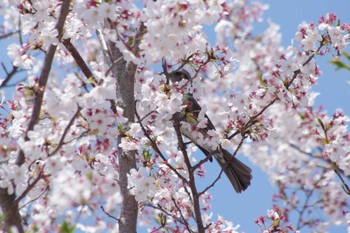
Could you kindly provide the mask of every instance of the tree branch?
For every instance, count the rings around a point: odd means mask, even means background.
[[[53,58],[57,48],[57,45],[51,44],[46,54],[43,66],[39,79],[39,85],[40,89],[35,94],[34,104],[31,117],[26,131],[24,134],[24,138],[27,142],[29,140],[28,136],[28,132],[32,130],[34,126],[38,121],[41,110],[42,102],[45,89],[51,68]],[[19,212],[18,203],[27,193],[25,192],[18,198],[16,200],[16,194],[8,194],[7,188],[0,188],[0,205],[5,219],[4,230],[9,231],[13,226],[19,233],[23,233],[24,231],[22,224],[22,220]],[[63,0],[60,11],[60,14],[55,28],[56,28],[59,34],[57,38],[59,42],[62,37],[63,33],[63,29],[66,18],[69,12],[70,0]],[[16,161],[16,165],[21,166],[25,161],[25,156],[23,150],[20,150],[17,157]],[[39,178],[35,181],[38,182]]]
[[[194,232],[193,231],[190,227],[188,223],[181,214],[181,218],[180,218],[174,214],[165,210],[162,206],[158,204],[157,206],[152,204],[153,203],[145,203],[144,205],[149,207],[153,209],[159,210],[160,211],[166,215],[170,217],[176,221],[181,223],[181,224],[185,225],[187,229],[191,229],[190,232]]]
[[[187,167],[187,170],[189,174],[189,185],[192,192],[192,198],[195,216],[196,223],[198,228],[198,232],[202,232],[204,233],[204,226],[203,221],[201,215],[201,211],[199,201],[199,193],[198,193],[195,181],[194,172],[191,168],[192,168],[186,149],[186,146],[183,140],[182,135],[180,128],[181,127],[180,122],[179,113],[175,114],[174,113],[172,120],[173,120],[173,124],[177,137],[179,147],[183,155],[185,163]]]
[[[104,207],[101,205],[100,207],[103,212],[109,217],[113,219],[118,222],[120,222],[120,219],[119,219],[115,217],[109,213],[105,211]]]
[[[188,184],[188,183],[187,179],[180,174],[176,169],[167,162],[167,160],[163,154],[158,147],[157,144],[151,137],[148,133],[145,127],[142,123],[142,120],[139,115],[136,108],[136,103],[135,106],[135,115],[137,119],[138,124],[139,123],[144,135],[149,141],[150,142],[153,149],[162,159],[165,163],[166,166],[172,171],[181,179],[184,184]]]
[[[278,100],[278,97],[275,97],[265,106],[256,114],[254,116],[250,117],[249,121],[240,129],[236,130],[233,134],[227,137],[229,140],[241,133],[241,132],[245,132],[256,123],[258,122],[257,119],[260,116],[272,105]],[[313,53],[303,64],[303,66],[307,65],[321,49],[324,45],[325,36],[323,36],[319,46],[316,52]],[[294,71],[292,79],[287,83],[286,82],[285,87],[289,92],[289,88],[297,77],[297,75],[301,73],[301,70],[299,69],[295,71]]]
[[[55,154],[60,150],[64,143],[65,136],[66,136],[70,128],[73,124],[75,120],[78,116],[82,108],[79,106],[78,105],[76,113],[73,116],[67,125],[63,133],[57,146],[54,151],[49,154],[49,156],[51,156]]]
[[[41,172],[40,172],[36,179],[31,183],[27,186],[27,187],[22,193],[19,197],[17,197],[15,201],[17,204],[18,205],[21,200],[31,191],[43,176]]]
[[[12,31],[14,32],[10,32],[6,34],[0,36],[0,40],[5,39],[12,36],[13,35],[18,33],[20,31]]]
[[[92,79],[93,82],[89,82],[94,88],[97,84],[97,81],[93,74],[84,60],[81,56],[80,54],[71,42],[70,39],[65,39],[61,42],[70,53],[74,59],[76,63],[84,74],[87,79],[88,80]]]
[[[8,82],[10,81],[19,70],[18,71],[18,67],[14,66],[13,66],[11,71],[9,72],[8,73],[5,66],[2,62],[2,66],[7,76],[6,77],[3,81],[0,86],[0,89],[6,87]]]
[[[292,143],[288,143],[290,146],[301,153],[306,155],[310,157],[311,158],[317,158],[329,164],[342,183],[342,187],[344,191],[347,195],[350,195],[350,188],[343,178],[343,176],[347,176],[343,173],[345,172],[341,170],[337,164],[329,159],[325,159],[324,157],[316,157],[311,153],[306,152],[294,144]]]
[[[206,192],[211,188],[215,186],[216,183],[220,180],[221,176],[224,171],[224,168],[221,168],[221,170],[216,179],[207,187],[202,191],[199,194],[199,196],[203,195]],[[232,158],[236,156],[239,150],[243,144],[243,143],[245,139],[245,137],[242,137],[241,141],[240,142],[234,152],[232,156]],[[228,161],[225,168],[229,166],[230,163]]]
[[[173,202],[175,207],[179,213],[181,217],[181,218],[183,221],[183,223],[186,227],[189,232],[193,232],[190,227],[189,223],[188,222],[185,218],[182,212],[182,211],[176,202],[177,201],[173,198],[175,197],[173,197],[171,198]]]
[[[40,75],[38,84],[40,89],[35,92],[34,105],[32,111],[32,113],[27,129],[25,133],[24,138],[27,142],[29,140],[28,136],[28,132],[32,130],[38,121],[41,110],[43,97],[53,61],[54,56],[58,45],[51,44],[46,54],[44,61],[43,68]],[[61,7],[60,14],[58,21],[55,27],[59,33],[57,37],[58,41],[61,41],[63,34],[63,29],[66,18],[69,12],[70,0],[64,0]],[[20,166],[25,162],[25,157],[24,152],[20,149],[16,162],[16,164]]]

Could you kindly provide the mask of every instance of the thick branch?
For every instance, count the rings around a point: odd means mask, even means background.
[[[121,137],[119,136],[117,141],[118,145],[119,176],[119,182],[121,193],[123,198],[121,212],[119,228],[121,232],[129,232],[131,233],[136,232],[137,216],[137,209],[138,211],[137,203],[133,195],[129,194],[127,174],[131,171],[130,170],[136,167],[135,155],[134,151],[125,151],[119,146],[121,142]],[[128,120],[128,124],[134,122],[134,77],[136,70],[136,65],[132,64],[127,65],[124,60],[120,62],[122,66],[117,65],[112,71],[113,75],[117,80],[117,106],[121,107],[124,111],[124,115]],[[112,60],[116,60],[123,55],[113,43],[109,43],[110,47]],[[126,130],[129,128],[127,124],[122,127]]]
[[[62,42],[65,47],[70,53],[76,63],[84,74],[87,79],[91,79],[94,81],[90,84],[94,87],[97,83],[97,81],[88,66],[83,59],[80,54],[71,42],[70,39],[64,39]]]
[[[42,102],[46,86],[50,72],[53,60],[57,47],[57,45],[51,44],[48,50],[44,60],[43,68],[39,77],[39,90],[35,91],[34,105],[32,110],[32,114],[29,122],[28,127],[25,133],[25,141],[29,140],[28,135],[27,137],[28,132],[32,130],[39,119],[40,111],[41,113]],[[70,0],[64,0],[61,7],[60,16],[57,23],[55,28],[56,28],[59,34],[57,38],[60,42],[63,35],[63,29],[66,18],[69,12]],[[23,164],[25,160],[24,151],[20,150],[16,163],[19,166]]]
[[[53,58],[57,48],[57,45],[50,45],[44,60],[43,68],[40,75],[39,80],[39,90],[35,94],[34,105],[32,110],[32,114],[26,131],[24,136],[25,140],[29,140],[27,135],[29,131],[33,129],[35,124],[38,122],[42,104],[43,97],[50,71],[53,60]],[[10,230],[13,226],[19,233],[24,233],[21,217],[19,212],[18,203],[16,200],[16,194],[8,194],[7,188],[0,188],[0,204],[5,220],[4,227],[5,227],[4,231],[10,232]],[[57,38],[60,42],[63,34],[63,29],[64,23],[68,14],[70,5],[70,0],[64,0],[61,7],[60,11],[60,15],[57,23],[56,28],[59,34]],[[16,161],[16,165],[21,166],[25,161],[25,157],[24,152],[20,150]]]

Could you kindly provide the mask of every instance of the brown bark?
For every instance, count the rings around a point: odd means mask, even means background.
[[[112,75],[117,79],[116,90],[117,98],[116,105],[124,110],[123,116],[127,118],[128,122],[122,126],[124,130],[128,130],[130,124],[134,122],[135,111],[134,108],[135,101],[134,94],[134,79],[137,67],[134,63],[128,63],[123,59],[123,55],[113,42],[109,42],[108,45]],[[135,151],[124,151],[118,146],[119,177],[119,178],[119,182],[121,193],[123,200],[121,206],[121,211],[119,225],[119,231],[121,232],[136,233],[138,206],[134,196],[129,193],[127,174],[129,174],[130,170],[136,167]],[[122,135],[120,135],[117,142],[119,146],[121,141]]]
[[[39,78],[39,82],[40,90],[36,91],[32,113],[28,126],[24,136],[25,140],[28,140],[27,133],[34,128],[35,125],[38,121],[41,110],[42,102],[45,89],[48,78],[50,73],[51,67],[57,47],[57,45],[51,44],[46,54],[43,67]],[[0,188],[0,206],[4,216],[4,229],[2,230],[9,232],[12,227],[16,228],[19,233],[25,232],[22,225],[22,220],[19,211],[18,205],[20,200],[16,199],[16,193],[9,195],[7,189],[8,188]],[[66,18],[69,12],[70,0],[64,0],[60,11],[60,15],[56,24],[56,28],[59,33],[57,38],[60,42],[63,34],[63,29]],[[25,156],[24,151],[20,150],[17,157],[16,164],[20,166],[25,163]]]
[[[7,189],[0,189],[0,206],[3,213],[4,219],[4,229],[0,229],[6,232],[10,232],[11,227],[16,228],[19,233],[23,233],[24,231],[21,220],[21,217],[19,213],[18,204],[15,200],[16,198],[15,194],[10,195],[7,193]]]

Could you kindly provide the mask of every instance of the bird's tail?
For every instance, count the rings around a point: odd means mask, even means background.
[[[224,158],[225,161],[223,161],[215,156],[214,156],[217,160],[219,164],[230,181],[233,187],[237,193],[239,193],[247,189],[250,184],[252,177],[252,173],[251,175],[252,170],[247,166],[229,153],[228,151],[224,150],[222,150],[222,154]]]

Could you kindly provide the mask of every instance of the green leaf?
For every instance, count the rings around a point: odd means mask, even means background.
[[[69,223],[65,221],[64,221],[61,226],[60,229],[60,233],[73,233],[74,231],[75,226],[74,228],[74,226],[70,226],[70,223]]]
[[[144,161],[149,161],[151,159],[152,155],[149,151],[148,149],[144,149],[143,151],[143,155]]]
[[[350,61],[350,54],[345,52],[343,52],[342,55],[343,56],[346,58],[348,58],[346,59]]]
[[[346,64],[344,61],[340,60],[341,59],[337,57],[332,59],[330,62],[332,64],[336,67],[336,70],[345,69],[346,69],[350,71],[350,54],[344,52],[344,53],[341,55],[347,59],[349,64]]]
[[[346,64],[338,58],[335,58],[331,60],[330,63],[334,65],[335,65],[336,69],[337,70],[344,69],[346,68]]]

